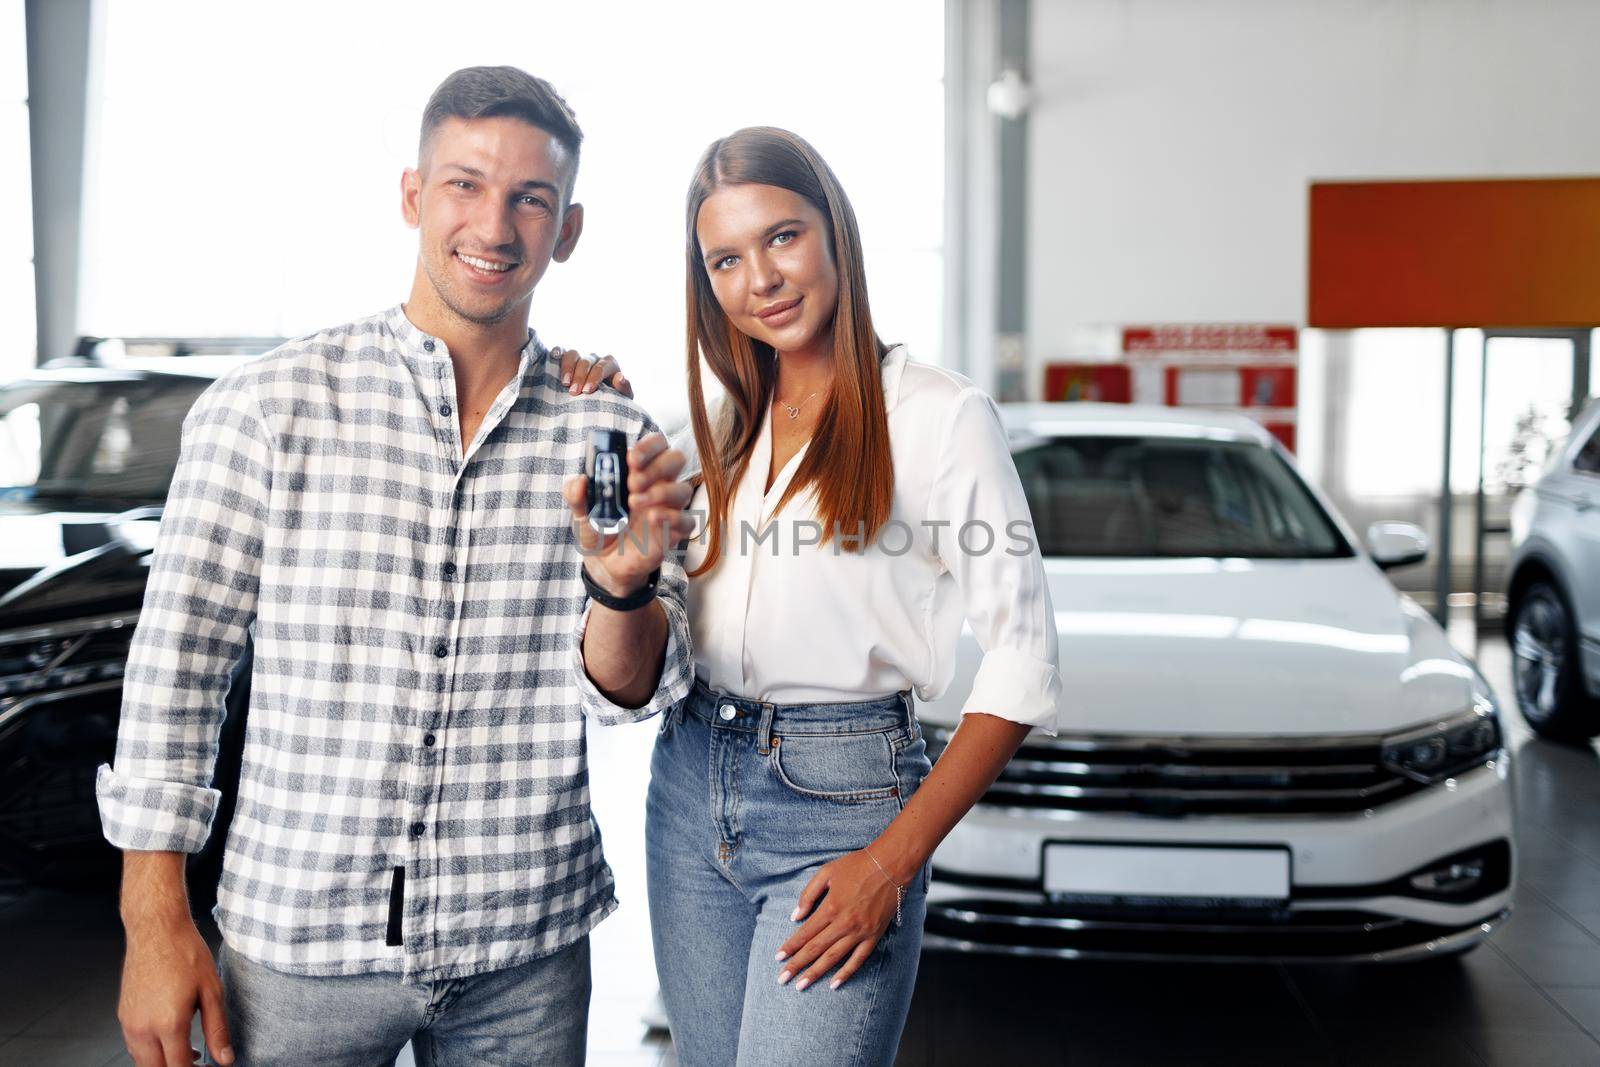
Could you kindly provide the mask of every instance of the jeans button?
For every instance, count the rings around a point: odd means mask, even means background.
[[[720,717],[725,721],[729,721],[735,718],[738,714],[736,709],[731,705],[723,705],[720,709]]]

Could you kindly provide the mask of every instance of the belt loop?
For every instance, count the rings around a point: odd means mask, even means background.
[[[774,719],[777,708],[775,704],[762,702],[758,705],[761,710],[757,728],[757,741],[759,755],[766,756],[770,754]]]
[[[906,727],[914,736],[916,724],[915,708],[912,690],[908,689],[900,692],[900,697],[904,707],[906,719]]]

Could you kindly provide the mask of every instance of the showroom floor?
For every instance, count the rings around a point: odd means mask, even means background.
[[[930,955],[925,958],[899,1065],[1087,1064],[1501,1064],[1518,1066],[1600,1064],[1600,752],[1559,747],[1531,738],[1512,711],[1507,722],[1514,746],[1521,840],[1521,878],[1515,916],[1489,943],[1463,960],[1387,968],[1084,964]],[[83,1067],[127,1063],[114,1016],[121,939],[111,898],[0,889],[0,1064]],[[674,1064],[669,1041],[640,1022],[655,993],[643,892],[642,803],[652,724],[591,733],[595,804],[624,905],[594,935],[595,989],[591,1015],[590,1063],[602,1067]],[[1507,646],[1499,639],[1484,643],[1480,662],[1503,698],[1509,693]]]

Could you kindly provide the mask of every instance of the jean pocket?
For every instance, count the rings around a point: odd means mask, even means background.
[[[661,715],[661,721],[658,731],[658,742],[663,742],[669,740],[676,727],[678,719],[684,712],[684,700],[680,702],[666,709]]]
[[[846,804],[898,799],[900,790],[895,753],[890,733],[885,732],[850,734],[786,734],[774,738],[768,760],[774,775],[789,791],[805,797]]]

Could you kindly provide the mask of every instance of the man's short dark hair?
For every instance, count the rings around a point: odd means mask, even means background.
[[[460,69],[448,76],[434,91],[423,113],[419,143],[419,163],[425,158],[432,133],[448,118],[473,119],[504,116],[515,117],[548,133],[572,154],[574,177],[583,134],[567,101],[546,81],[512,66],[480,66]]]

